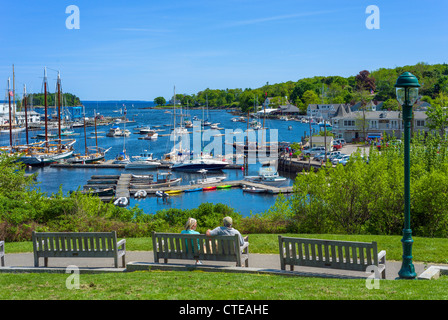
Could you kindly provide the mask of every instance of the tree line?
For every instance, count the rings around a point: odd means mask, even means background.
[[[63,93],[62,95],[61,104],[64,106],[78,106],[82,105],[80,99],[76,95],[69,93]],[[33,93],[27,95],[27,105],[40,106],[45,106],[45,98],[44,93]],[[57,95],[54,93],[47,93],[47,106],[57,106]],[[21,104],[17,106],[21,107]]]
[[[203,106],[207,104],[211,107],[226,107],[239,108],[244,112],[262,104],[267,96],[271,98],[270,107],[276,107],[288,102],[300,108],[302,113],[306,113],[306,109],[309,104],[354,104],[362,100],[366,100],[384,101],[383,108],[390,110],[398,110],[400,107],[396,100],[394,84],[401,73],[408,71],[412,73],[418,78],[421,85],[420,92],[423,101],[430,101],[436,98],[441,94],[448,94],[448,64],[436,64],[432,65],[421,62],[414,65],[392,68],[381,68],[372,72],[365,70],[360,71],[357,75],[347,77],[337,76],[318,76],[301,79],[297,81],[290,81],[274,84],[267,83],[263,86],[258,88],[212,89],[207,88],[194,94],[176,94],[176,100],[184,106]],[[162,97],[158,97],[153,100],[159,105],[166,105],[166,100]]]

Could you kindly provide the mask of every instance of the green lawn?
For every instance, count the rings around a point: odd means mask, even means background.
[[[192,271],[187,272],[159,271],[138,272],[110,274],[80,274],[80,288],[70,290],[65,287],[68,274],[0,274],[0,300],[31,300],[35,299],[56,300],[136,300],[140,299],[163,300],[406,300],[410,299],[425,300],[444,300],[448,299],[446,288],[448,284],[448,277],[443,277],[437,280],[428,281],[420,280],[411,281],[401,280],[386,280],[380,281],[379,289],[367,289],[366,280],[350,279],[330,279],[269,275],[239,274]]]

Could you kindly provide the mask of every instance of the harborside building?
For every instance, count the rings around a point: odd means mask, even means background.
[[[374,111],[352,111],[349,106],[340,106],[331,121],[332,127],[332,131],[336,139],[344,139],[348,142],[364,141],[370,139],[382,138],[386,135],[395,137],[400,140],[404,130],[401,111],[388,111],[384,110]],[[427,116],[425,111],[416,111],[413,112],[413,121],[411,128],[414,132],[421,131],[428,132],[427,121]]]

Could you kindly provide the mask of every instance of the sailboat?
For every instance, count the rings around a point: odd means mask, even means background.
[[[169,153],[164,154],[164,158],[161,162],[166,162],[170,164],[174,164],[183,162],[184,160],[189,159],[190,155],[190,145],[184,148],[182,138],[183,135],[189,134],[188,130],[183,125],[183,117],[182,110],[180,114],[181,118],[179,126],[177,126],[176,118],[177,116],[175,107],[176,103],[176,99],[175,88],[174,86],[174,95],[173,102],[174,100],[173,111],[173,127],[172,132],[173,138],[174,144],[173,142],[173,147]],[[176,144],[178,137],[182,137],[181,138],[180,142]]]
[[[185,171],[197,171],[202,169],[207,170],[221,170],[225,168],[229,164],[227,161],[213,158],[208,154],[201,153],[201,155],[197,155],[196,158],[191,159],[191,154],[188,150],[187,156],[179,160],[174,162],[172,166],[172,170]],[[203,131],[206,124],[203,120],[201,131]],[[208,101],[207,104],[208,107]]]
[[[58,109],[59,139],[49,140],[48,137],[47,108],[48,108],[47,101],[47,78],[46,67],[44,70],[44,89],[45,111],[45,141],[29,145],[24,150],[23,146],[15,148],[16,153],[21,154],[18,160],[26,165],[35,166],[44,166],[56,161],[68,158],[72,156],[74,151],[73,146],[76,140],[72,139],[61,139],[60,109],[61,105],[61,81],[60,74],[58,71],[57,86]]]
[[[67,159],[67,162],[72,164],[81,163],[93,163],[98,162],[104,159],[106,154],[111,148],[106,149],[98,147],[97,135],[96,116],[94,121],[95,129],[96,147],[87,147],[87,142],[85,116],[85,111],[84,113],[84,124],[85,150],[85,154],[83,155],[78,154],[74,155],[74,157]]]
[[[123,151],[118,154],[113,162],[113,164],[126,164],[130,163],[130,159],[128,155],[126,154],[126,150],[125,146],[126,142],[126,121],[127,123],[126,116],[127,111],[125,105],[123,105],[124,107],[124,131],[123,138],[124,136],[123,145]]]

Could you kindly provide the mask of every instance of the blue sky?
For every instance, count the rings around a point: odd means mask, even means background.
[[[276,1],[254,0],[236,0],[216,1],[212,0],[154,1],[148,0],[110,1],[96,0],[92,1],[36,0],[8,1],[2,0],[4,10],[0,22],[0,87],[4,93],[8,77],[12,77],[12,64],[15,64],[16,92],[21,92],[24,83],[31,92],[42,92],[43,68],[48,67],[49,88],[54,90],[57,70],[61,72],[63,91],[74,93],[83,100],[153,100],[156,96],[172,97],[174,85],[177,93],[193,94],[205,89],[256,88],[265,84],[299,80],[306,77],[338,75],[343,76],[355,75],[363,69],[371,71],[384,67],[390,68],[424,62],[432,64],[448,62],[448,23],[446,17],[448,1],[442,0],[415,1],[411,0],[325,0],[321,1],[283,0]],[[364,24],[369,16],[365,11],[368,5],[376,5],[380,11],[380,30],[368,30]],[[80,30],[66,29],[66,19],[70,16],[65,12],[68,5],[77,5],[80,12]]]

